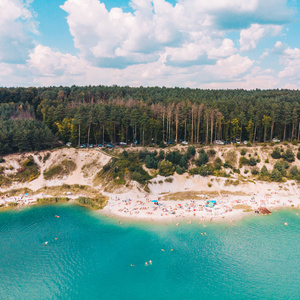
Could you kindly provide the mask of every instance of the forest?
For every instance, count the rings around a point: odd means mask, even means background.
[[[146,146],[165,142],[174,144],[185,140],[190,144],[212,144],[215,140],[234,141],[238,139],[251,143],[260,142],[266,142],[276,138],[282,141],[299,141],[300,135],[300,91],[294,90],[208,90],[184,88],[149,87],[89,86],[82,87],[78,86],[64,87],[58,87],[0,88],[0,154],[47,149],[71,142],[74,147],[83,144],[111,143],[116,144],[121,142]]]

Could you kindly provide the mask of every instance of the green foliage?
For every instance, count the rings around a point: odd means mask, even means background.
[[[194,156],[195,156],[196,152],[195,147],[193,146],[189,146],[187,150],[187,154],[189,159]]]
[[[207,153],[209,157],[211,157],[215,156],[216,152],[214,149],[209,149]]]
[[[284,140],[283,145],[288,145],[288,143],[289,142],[285,141]]]
[[[224,165],[222,166],[225,168],[232,168],[232,165],[228,162],[230,161],[225,161]]]
[[[273,181],[277,182],[281,182],[282,180],[282,176],[281,172],[277,169],[274,168],[271,173],[270,178]]]
[[[282,154],[282,157],[285,161],[290,162],[294,162],[295,160],[295,156],[291,148],[288,147],[285,153]]]
[[[261,168],[260,175],[260,177],[258,177],[262,180],[266,180],[268,179],[270,175],[268,170],[265,165]]]
[[[241,158],[240,156],[239,162],[239,166],[242,167],[244,165],[248,165],[249,163],[249,161],[246,157],[242,156]]]
[[[55,165],[49,168],[48,170],[44,171],[44,177],[46,180],[50,180],[59,177],[66,176],[70,174],[76,169],[76,165],[73,161],[65,159],[59,165]]]
[[[80,197],[75,200],[81,205],[86,206],[92,209],[103,209],[106,205],[108,199],[109,198],[100,194],[95,197]]]
[[[241,149],[241,154],[242,156],[246,155],[246,151],[243,147],[243,149]]]
[[[269,159],[267,159],[266,158],[265,163],[269,163]]]
[[[66,202],[70,200],[69,198],[65,197],[45,197],[43,198],[37,198],[37,203],[43,204],[50,203]]]
[[[145,159],[145,164],[147,168],[152,169],[157,169],[158,167],[158,160],[152,155],[148,154]]]
[[[244,171],[244,174],[248,174],[249,172],[248,168],[247,170],[246,168]]]
[[[161,141],[159,144],[159,148],[163,148],[167,147],[164,142],[165,141]]]
[[[179,174],[180,175],[184,173],[185,172],[185,168],[183,168],[178,165],[177,165],[175,169],[178,175]]]
[[[39,168],[37,164],[35,162],[32,156],[30,156],[22,162],[22,167],[16,171],[18,173],[13,176],[13,180],[21,182],[26,182],[31,181],[37,178],[40,174]]]
[[[205,153],[205,152],[202,148],[199,153],[199,157],[195,162],[196,166],[201,167],[201,166],[206,164],[208,161],[209,160],[208,157],[207,153]]]
[[[286,176],[286,166],[283,162],[279,161],[277,161],[274,166],[274,170],[278,170],[280,172],[281,176]]]
[[[289,171],[289,177],[292,179],[297,179],[299,177],[300,173],[297,167],[298,166],[292,166]]]
[[[275,148],[271,154],[271,157],[274,159],[280,159],[281,158],[281,154],[279,149],[280,148],[276,147]]]
[[[293,145],[297,146],[298,144],[298,142],[295,138],[292,142]]]
[[[258,168],[256,167],[254,167],[251,171],[252,175],[258,175],[260,173]]]
[[[6,160],[2,157],[0,157],[0,163],[4,163],[5,161]]]
[[[195,168],[190,169],[189,172],[190,175],[200,175],[204,177],[205,177],[209,175],[213,175],[213,170],[212,168],[208,166],[202,165],[201,167]]]
[[[173,175],[175,171],[175,168],[171,162],[167,160],[160,162],[158,168],[159,166],[159,173],[161,176],[165,176],[165,177]]]
[[[248,162],[248,163],[250,166],[254,166],[258,163],[257,162],[255,158],[250,158]]]
[[[298,151],[297,154],[297,159],[300,160],[300,151]]]
[[[165,180],[165,182],[170,183],[171,183],[175,180],[171,177],[167,177]]]

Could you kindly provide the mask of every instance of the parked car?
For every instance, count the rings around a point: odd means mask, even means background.
[[[87,148],[87,144],[83,144],[79,147],[83,148]]]
[[[216,140],[213,142],[217,145],[224,145],[224,141],[220,140]]]
[[[182,144],[187,145],[188,145],[188,142],[186,141],[182,141]]]
[[[109,148],[114,148],[115,146],[109,143],[109,145],[108,143],[106,147]]]
[[[121,142],[119,143],[122,147],[122,145],[127,145],[127,143],[125,142]]]
[[[240,139],[236,139],[236,143],[239,144],[241,143]]]
[[[66,146],[70,147],[71,146],[71,142],[68,142],[67,141]]]
[[[95,146],[92,144],[90,144],[89,147],[92,148]]]
[[[105,147],[101,144],[96,145],[99,147]]]
[[[275,143],[279,143],[281,141],[279,139],[275,138],[274,138],[271,140]]]

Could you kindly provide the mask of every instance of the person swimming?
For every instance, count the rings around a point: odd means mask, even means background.
[[[48,242],[47,240],[44,244],[45,247],[48,243]]]

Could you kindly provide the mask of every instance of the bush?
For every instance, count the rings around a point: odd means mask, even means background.
[[[252,143],[251,142],[247,142],[247,145],[245,146],[250,147],[252,146]]]
[[[259,173],[259,169],[256,167],[251,170],[252,175],[258,175]]]
[[[160,161],[164,160],[165,156],[165,154],[163,150],[160,150],[158,157],[158,158]]]
[[[300,160],[300,151],[298,151],[297,154],[297,159]]]
[[[211,158],[212,157],[216,154],[216,151],[213,149],[209,149],[211,150],[208,150],[208,154]]]
[[[169,177],[165,179],[165,182],[170,183],[171,183],[175,180],[171,177]]]
[[[280,159],[281,157],[280,151],[278,147],[275,147],[275,148],[271,154],[271,157],[274,159]]]
[[[205,152],[202,148],[202,151],[201,149],[199,153],[199,157],[195,162],[195,163],[198,167],[202,167],[201,166],[206,164],[208,161],[209,160],[208,157],[207,153],[205,153]]]
[[[242,156],[246,155],[246,151],[243,147],[243,149],[241,149],[241,154]]]
[[[196,152],[195,147],[193,146],[189,146],[187,150],[188,159],[189,158],[190,158],[194,156],[195,156]]]
[[[299,171],[297,167],[298,166],[292,166],[289,172],[289,176],[293,178],[295,178],[299,175]]]
[[[265,163],[269,163],[269,159],[267,159],[266,158]]]
[[[269,176],[270,175],[268,170],[265,165],[261,168],[260,175],[260,179],[263,179],[264,180],[268,178]]]
[[[158,167],[158,160],[154,157],[153,156],[148,154],[145,159],[145,164],[147,168],[152,169],[157,169]]]
[[[171,162],[166,160],[167,161],[164,161],[160,162],[158,168],[159,166],[159,173],[161,176],[165,176],[165,177],[173,175],[175,171],[175,168]]]
[[[284,141],[283,144],[284,145],[288,145],[288,141]]]
[[[225,161],[224,165],[222,166],[225,168],[232,168],[231,163],[230,165],[229,161]]]
[[[209,176],[207,175],[211,175],[213,174],[213,170],[207,166],[203,165],[202,166],[198,168],[194,168],[189,171],[190,174],[193,175],[200,175],[204,177]]]
[[[274,168],[272,171],[271,176],[270,175],[271,180],[277,182],[281,182],[282,180],[282,176],[281,172],[277,169]]]
[[[287,148],[286,152],[282,154],[283,159],[289,162],[293,162],[295,161],[295,157],[293,151],[292,152],[291,148]]]
[[[248,165],[249,164],[249,160],[245,157],[244,156],[240,157],[239,164],[241,168],[243,165]]]
[[[165,148],[166,146],[164,142],[162,140],[159,144],[159,148]]]
[[[292,143],[292,144],[296,146],[297,144],[298,146],[298,142],[295,138]]]
[[[274,169],[278,170],[281,174],[282,176],[286,176],[286,171],[285,166],[282,162],[278,161],[277,161],[274,166]]]
[[[2,157],[0,157],[0,163],[4,163],[5,161],[6,160]]]
[[[244,171],[244,174],[248,174],[249,172],[248,168],[247,170],[246,168]]]
[[[255,166],[257,164],[257,160],[256,162],[255,158],[250,158],[249,161],[249,165],[251,166]]]
[[[176,169],[177,174],[181,175],[182,174],[185,172],[185,168],[183,168],[178,165],[177,164],[175,171]]]

